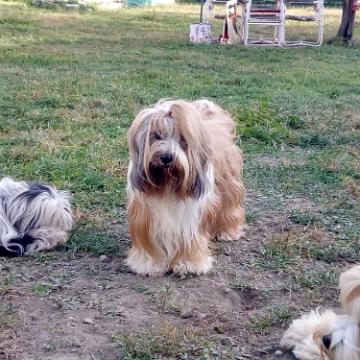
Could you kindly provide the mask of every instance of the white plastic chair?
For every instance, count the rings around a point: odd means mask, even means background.
[[[287,14],[285,18],[286,22],[285,27],[285,33],[287,28],[290,21],[296,21],[315,22],[317,26],[316,27],[317,33],[315,41],[303,40],[288,40],[285,35],[285,40],[284,42],[285,46],[321,46],[323,42],[324,13],[324,0],[290,0],[285,3],[286,11],[288,5],[300,5],[303,7],[309,6],[313,7],[314,11],[314,15],[309,16],[308,14],[304,15],[291,15]]]
[[[271,46],[283,46],[285,39],[285,7],[284,0],[279,0],[273,6],[257,5],[253,4],[252,0],[248,0],[243,4],[242,21],[242,40],[244,45]],[[250,27],[263,27],[266,26],[274,26],[274,37],[266,39],[261,38],[259,39],[253,39],[249,38],[249,33]]]

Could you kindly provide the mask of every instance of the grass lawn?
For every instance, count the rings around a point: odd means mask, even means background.
[[[337,307],[337,276],[344,267],[360,261],[360,72],[359,23],[356,24],[354,47],[326,46],[319,48],[272,49],[217,45],[192,45],[187,42],[188,24],[197,20],[198,6],[177,5],[173,8],[131,9],[111,13],[95,11],[78,13],[35,9],[20,2],[0,2],[0,174],[32,180],[41,179],[73,192],[76,225],[67,246],[54,252],[25,259],[0,260],[0,330],[0,356],[23,359],[126,359],[169,359],[181,355],[185,359],[274,359],[279,339],[288,322],[302,311],[321,304]],[[245,181],[249,192],[247,204],[248,232],[245,241],[213,244],[218,264],[209,276],[196,279],[143,279],[130,274],[121,264],[129,243],[124,212],[126,175],[128,158],[126,132],[135,114],[142,108],[164,97],[194,99],[206,97],[228,109],[238,123],[239,143],[245,155]],[[325,37],[329,39],[336,34],[340,14],[339,10],[327,9],[326,14]],[[108,255],[108,262],[98,261],[101,254]],[[20,344],[15,340],[24,337]]]

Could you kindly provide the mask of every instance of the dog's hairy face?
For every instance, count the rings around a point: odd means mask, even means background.
[[[314,340],[319,346],[321,355],[323,360],[360,360],[360,350],[359,346],[360,338],[360,328],[358,324],[350,319],[338,316],[339,320],[334,323],[328,324],[321,324],[316,330],[314,336]]]
[[[130,172],[131,183],[134,188],[142,192],[151,193],[160,193],[166,191],[175,193],[181,198],[188,196],[198,198],[205,192],[208,184],[206,174],[208,166],[208,160],[211,154],[210,149],[206,141],[206,132],[199,115],[195,108],[189,103],[182,101],[177,101],[169,103],[165,103],[161,106],[144,110],[138,114],[129,131],[129,142],[132,165]]]

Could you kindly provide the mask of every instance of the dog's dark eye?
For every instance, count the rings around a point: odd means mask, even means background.
[[[161,140],[162,139],[161,135],[157,132],[154,133],[154,138],[157,140]]]
[[[186,139],[182,136],[180,138],[180,143],[185,146],[187,145],[187,143]]]
[[[328,350],[331,344],[331,335],[326,335],[324,336],[323,336],[322,340],[324,347]]]

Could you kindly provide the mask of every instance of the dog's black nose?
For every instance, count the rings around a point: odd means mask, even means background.
[[[162,154],[160,157],[161,162],[165,165],[169,165],[173,160],[173,156],[171,154],[165,153],[167,154]]]

